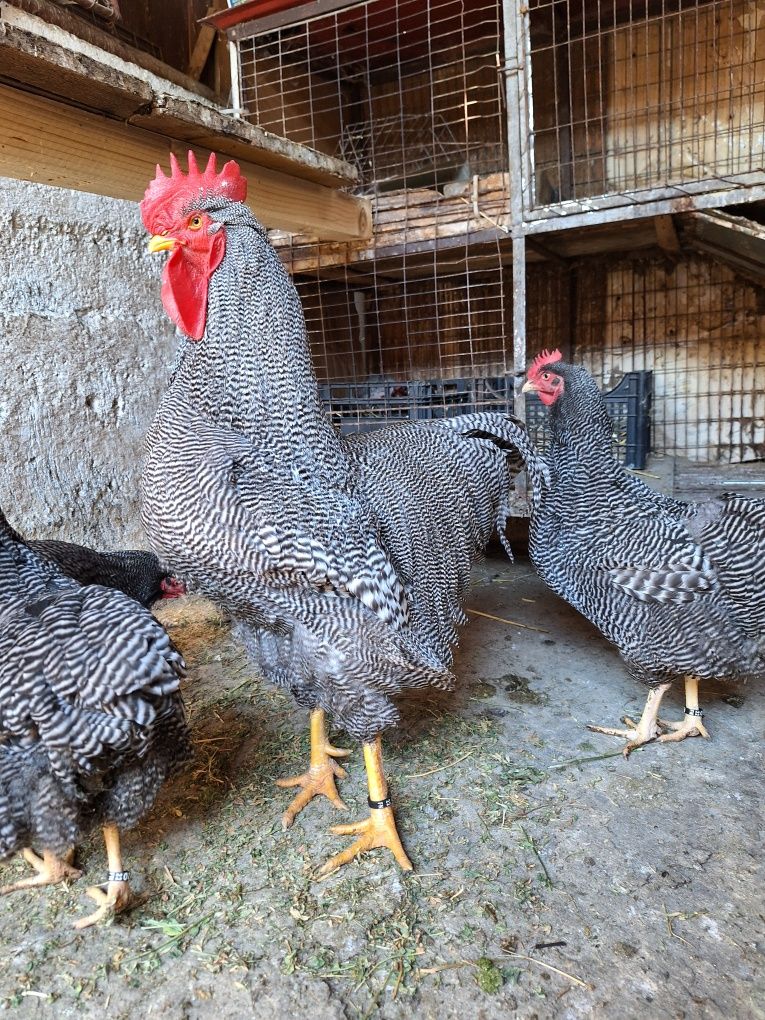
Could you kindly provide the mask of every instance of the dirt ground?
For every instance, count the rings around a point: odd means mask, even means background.
[[[75,933],[70,923],[94,905],[81,894],[89,881],[101,881],[106,870],[102,843],[95,836],[78,851],[85,877],[71,885],[7,897],[0,909],[0,1006],[21,1017],[274,1018],[309,1015],[312,1020],[364,1018],[649,1018],[765,1017],[765,911],[761,865],[764,690],[709,688],[701,691],[713,740],[643,748],[624,761],[616,739],[587,732],[586,721],[614,724],[624,712],[639,713],[644,694],[626,675],[615,652],[589,625],[543,588],[524,558],[512,566],[498,553],[477,570],[471,609],[504,618],[505,622],[474,615],[458,657],[459,692],[406,704],[403,725],[384,742],[399,827],[417,871],[403,876],[388,853],[378,850],[319,884],[311,871],[348,841],[326,831],[341,816],[325,801],[315,801],[286,834],[278,821],[290,794],[274,787],[273,779],[301,771],[307,763],[307,718],[288,698],[260,684],[214,607],[198,598],[179,600],[160,611],[191,667],[185,690],[197,746],[196,762],[166,789],[151,816],[124,840],[127,860],[145,902],[104,928]],[[353,818],[366,814],[363,764],[357,748],[341,791]],[[22,875],[23,861],[0,868],[0,883]],[[682,714],[680,691],[668,699],[672,717]]]

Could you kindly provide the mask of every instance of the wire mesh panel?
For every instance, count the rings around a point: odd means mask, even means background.
[[[579,281],[576,313],[578,343],[575,356],[607,386],[625,371],[649,369],[653,374],[653,448],[656,453],[678,456],[699,463],[735,463],[765,459],[765,289],[736,276],[730,269],[702,256],[689,256],[673,265],[663,258],[609,260],[593,259],[581,262],[576,271]]]
[[[510,255],[507,227],[508,187],[501,6],[496,0],[366,0],[288,24],[267,22],[249,38],[239,38],[243,106],[258,125],[355,164],[360,175],[357,193],[370,196],[375,232],[370,243],[321,244],[310,238],[272,232],[272,238],[295,280],[302,300],[316,365],[327,396],[341,403],[344,429],[410,415],[431,417],[453,412],[454,407],[483,407],[497,402],[488,380],[508,375],[513,360],[508,345],[512,290],[506,270]]]
[[[364,191],[428,185],[440,187],[468,179],[474,174],[506,170],[507,155],[504,142],[503,83],[501,76],[501,6],[492,0],[372,0],[348,5],[336,11],[263,32],[239,42],[243,105],[254,121],[276,133],[353,162],[359,169]]]
[[[748,184],[765,167],[765,10],[758,0],[532,0],[530,11],[534,168],[533,207],[547,206],[568,200],[669,188],[681,190]]]
[[[508,153],[504,85],[513,61],[505,62],[503,5],[495,0],[329,0],[267,17],[238,32],[243,108],[260,126],[355,164],[359,173],[358,193],[371,199],[375,229],[371,241],[334,243],[271,231],[271,237],[298,288],[325,401],[341,431],[367,430],[396,420],[432,419],[478,409],[512,410],[513,280],[508,159],[524,160],[524,149]],[[711,259],[681,252],[682,229],[672,259],[650,254],[643,258],[563,257],[531,235],[541,219],[571,211],[601,208],[647,202],[658,195],[696,193],[725,184],[729,194],[755,177],[762,183],[765,158],[765,3],[755,0],[534,0],[505,9],[529,29],[532,116],[521,132],[531,147],[532,186],[515,228],[529,232],[524,283],[528,354],[553,346],[590,369],[611,404],[617,456],[628,465],[644,465],[651,403],[653,450],[700,464],[765,459],[765,299],[763,290]],[[541,410],[532,399],[525,408],[532,435],[544,446]]]

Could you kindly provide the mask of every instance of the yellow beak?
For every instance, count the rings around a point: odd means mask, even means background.
[[[531,380],[527,380],[524,384],[522,388],[522,393],[529,393],[539,392],[537,387]]]
[[[162,251],[174,249],[180,242],[176,238],[159,234],[161,235],[153,235],[148,242],[148,252],[153,254]]]

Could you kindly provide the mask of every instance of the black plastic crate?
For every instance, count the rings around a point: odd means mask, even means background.
[[[442,380],[412,381],[372,380],[362,383],[329,383],[320,387],[321,396],[332,419],[342,434],[370,431],[398,421],[417,420],[432,420],[480,411],[514,412],[512,377],[502,376]],[[628,372],[616,387],[604,395],[614,426],[614,456],[629,469],[644,469],[650,446],[650,422],[652,387],[652,372]],[[538,448],[544,450],[548,444],[544,408],[536,395],[526,395],[526,420],[531,437]]]

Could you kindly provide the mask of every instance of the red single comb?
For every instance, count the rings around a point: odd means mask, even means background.
[[[531,365],[527,373],[528,379],[533,382],[537,379],[543,367],[562,360],[562,354],[560,350],[556,349],[552,351],[545,349],[536,356]]]
[[[211,153],[204,172],[200,172],[194,153],[188,150],[188,173],[183,172],[174,153],[170,153],[171,173],[168,177],[157,163],[156,175],[147,188],[140,206],[143,221],[148,230],[154,232],[158,213],[171,204],[174,209],[192,202],[199,196],[208,193],[216,194],[236,202],[245,201],[248,181],[241,175],[238,164],[233,160],[228,161],[218,174],[216,153]]]

